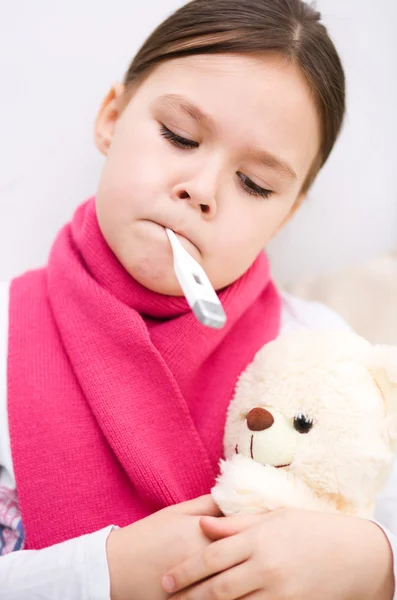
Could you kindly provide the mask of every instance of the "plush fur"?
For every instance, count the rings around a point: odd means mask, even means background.
[[[374,346],[356,334],[348,332],[298,331],[282,336],[259,351],[253,362],[241,376],[228,412],[224,441],[225,459],[221,464],[221,473],[211,493],[225,515],[240,513],[257,513],[285,507],[292,507],[342,512],[363,517],[371,517],[377,496],[383,487],[391,470],[397,445],[397,347]]]

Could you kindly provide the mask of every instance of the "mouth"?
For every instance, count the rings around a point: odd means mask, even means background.
[[[165,230],[166,228],[170,229],[174,232],[176,236],[188,252],[191,253],[192,249],[196,253],[198,253],[201,257],[201,253],[199,249],[189,236],[183,230],[166,223],[156,221],[148,219],[146,221],[156,226],[162,230],[168,242],[168,238]]]
[[[253,450],[253,440],[254,436],[252,434],[250,442],[250,455],[253,460],[255,460]],[[289,464],[275,465],[270,465],[277,469],[284,468],[291,466],[292,463],[287,463]],[[239,454],[238,444],[236,444],[235,449],[235,453],[238,454]],[[266,466],[266,463],[260,463],[264,466]]]

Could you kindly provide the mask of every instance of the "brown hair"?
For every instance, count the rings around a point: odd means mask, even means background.
[[[161,62],[172,59],[196,54],[276,52],[299,64],[314,94],[320,114],[322,126],[322,142],[319,154],[304,185],[304,192],[309,188],[318,171],[326,161],[340,132],[345,112],[345,77],[341,61],[325,27],[320,22],[321,14],[301,0],[192,0],[169,17],[150,35],[133,60],[126,74],[124,83],[128,89],[147,75]]]

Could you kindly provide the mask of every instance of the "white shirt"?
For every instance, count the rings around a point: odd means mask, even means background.
[[[110,587],[106,553],[106,540],[113,526],[109,524],[105,529],[37,551],[22,550],[0,557],[0,600],[29,600],[29,598],[39,598],[45,600],[110,600]],[[7,373],[9,284],[0,283],[0,488],[15,489],[15,482],[9,438],[7,408]],[[281,333],[301,328],[318,329],[348,329],[347,325],[338,315],[319,303],[303,301],[285,294],[282,297]],[[391,531],[397,534],[397,469],[392,476],[377,508],[376,517],[387,535],[396,559],[397,557],[397,538]],[[0,527],[2,524],[2,516],[0,512]]]

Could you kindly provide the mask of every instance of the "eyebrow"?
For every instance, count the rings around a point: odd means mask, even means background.
[[[165,108],[175,110],[180,109],[191,118],[206,129],[210,130],[214,130],[214,122],[212,118],[201,111],[202,110],[192,103],[184,96],[177,94],[167,94],[158,98],[158,102]],[[290,179],[297,180],[297,175],[293,168],[284,160],[267,151],[251,150],[247,153],[255,160],[263,164],[267,167],[278,171],[285,177]]]

